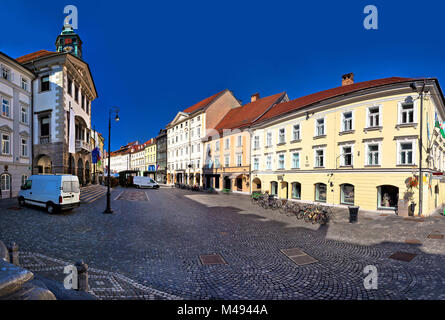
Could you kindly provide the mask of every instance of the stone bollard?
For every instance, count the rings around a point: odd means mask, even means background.
[[[78,291],[82,291],[87,292],[89,291],[88,276],[88,265],[82,260],[81,260],[75,264],[76,270],[77,268],[78,284]]]
[[[8,249],[10,257],[10,262],[15,265],[18,266],[20,266],[19,257],[19,249],[18,245],[14,242],[12,242]]]

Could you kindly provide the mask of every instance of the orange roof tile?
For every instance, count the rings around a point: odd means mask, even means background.
[[[356,83],[344,86],[334,88],[322,91],[305,96],[286,102],[277,105],[262,116],[257,123],[270,119],[295,110],[301,109],[322,101],[332,98],[344,95],[366,89],[392,84],[416,80],[413,78],[391,77],[390,78],[386,78]]]
[[[248,126],[282,98],[287,93],[284,92],[266,97],[259,99],[254,102],[251,102],[241,107],[235,108],[228,112],[224,118],[218,123],[215,129],[221,133],[225,129],[231,129],[240,128]]]
[[[228,90],[226,89],[222,91],[197,103],[194,105],[184,110],[183,112],[187,113],[191,113],[193,112],[204,108],[212,102],[220,95],[224,92]]]
[[[24,64],[31,61],[48,56],[59,53],[57,52],[53,52],[45,50],[39,50],[41,51],[34,52],[23,56],[16,59],[19,63]]]

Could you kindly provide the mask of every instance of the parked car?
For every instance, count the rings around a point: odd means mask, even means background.
[[[20,206],[24,206],[26,204],[34,205],[46,208],[47,212],[51,214],[59,211],[72,209],[80,206],[80,190],[78,177],[73,175],[32,175],[24,184],[18,194],[18,201]]]
[[[136,176],[134,177],[133,178],[133,184],[138,188],[144,188],[144,187],[148,188],[157,189],[159,188],[159,184],[151,178],[150,177]]]

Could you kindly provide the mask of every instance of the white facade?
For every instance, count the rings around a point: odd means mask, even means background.
[[[31,117],[32,112],[31,99],[31,83],[34,78],[34,74],[19,65],[16,61],[0,52],[0,162],[0,198],[7,198],[16,196],[21,186],[31,174],[30,168],[32,163],[31,134],[31,128],[32,124]]]
[[[145,150],[144,145],[136,145],[132,150],[130,156],[130,170],[132,170],[139,171],[139,175],[143,176],[143,172],[146,170],[145,155]]]
[[[111,155],[110,163],[111,169],[111,173],[118,173],[124,171],[130,170],[130,153],[128,152],[126,153],[119,154],[113,155]],[[107,164],[105,165],[108,165],[108,161]]]

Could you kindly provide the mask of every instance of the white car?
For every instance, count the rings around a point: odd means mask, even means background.
[[[149,177],[139,176],[137,176],[133,178],[133,184],[138,188],[148,188],[157,189],[159,188],[159,184],[151,178]]]
[[[18,201],[20,206],[24,206],[26,204],[34,205],[46,208],[47,212],[51,214],[61,210],[69,210],[80,206],[80,190],[78,177],[73,175],[32,175],[25,183],[22,187],[18,195]]]

